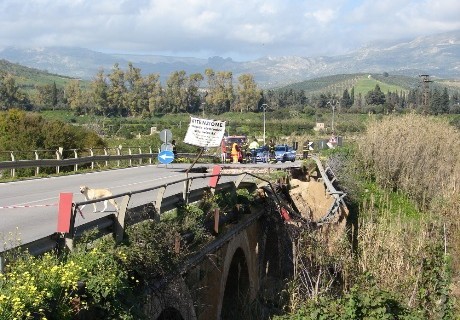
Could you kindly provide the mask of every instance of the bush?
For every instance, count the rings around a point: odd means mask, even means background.
[[[126,256],[120,251],[114,248],[113,241],[101,241],[88,251],[82,247],[64,257],[59,258],[53,253],[46,253],[41,257],[36,258],[24,253],[17,254],[13,262],[7,265],[4,273],[0,275],[0,319],[73,319],[78,314],[87,310],[101,318],[122,319],[120,318],[130,319],[130,307],[119,298],[131,290],[127,272],[120,262],[126,260]]]

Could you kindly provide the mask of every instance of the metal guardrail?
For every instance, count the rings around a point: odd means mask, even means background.
[[[52,150],[43,150],[29,151],[35,153],[35,160],[17,160],[13,151],[6,151],[2,152],[10,154],[11,161],[0,161],[0,170],[11,170],[11,175],[13,178],[16,174],[15,169],[35,168],[35,175],[39,175],[40,168],[47,167],[56,167],[56,173],[59,173],[61,167],[72,166],[74,167],[74,171],[78,171],[80,165],[91,163],[91,169],[94,169],[95,163],[103,162],[107,168],[109,161],[117,161],[117,167],[120,167],[120,161],[129,161],[129,166],[133,166],[133,161],[137,161],[141,165],[144,158],[150,165],[158,157],[158,153],[152,152],[152,148],[149,147],[149,152],[143,154],[141,147],[128,147],[123,150],[128,150],[128,154],[122,154],[122,148],[115,148],[116,154],[110,154],[110,148],[98,149],[89,149],[86,151],[74,149],[65,151],[72,151],[75,157],[71,158],[63,158],[64,150],[55,150],[56,159],[39,159],[39,152],[41,151],[52,152]],[[193,158],[197,155],[189,153],[180,153],[178,157],[189,158]],[[217,157],[213,155],[201,155],[205,158],[217,159]],[[89,156],[79,157],[78,151],[81,154],[87,154],[89,151]],[[103,151],[104,154],[96,155],[94,151]],[[137,149],[139,153],[134,153],[132,152]]]
[[[313,155],[311,157],[316,163],[318,169],[325,184],[327,192],[334,197],[334,201],[324,216],[318,220],[316,224],[319,226],[327,223],[331,221],[334,217],[338,210],[342,206],[346,206],[343,200],[346,195],[347,194],[336,189],[333,184],[336,180],[335,175],[330,167],[324,168],[320,160],[317,156]],[[332,175],[332,180],[330,180],[328,174]]]
[[[210,190],[210,187],[205,187],[191,190],[192,180],[201,179],[206,179],[218,176],[219,178],[226,177],[234,177],[233,181],[217,184],[215,189],[211,189],[213,192],[218,191],[236,189],[241,187],[248,188],[253,188],[257,187],[255,182],[242,181],[248,176],[266,182],[274,192],[271,183],[267,180],[250,173],[240,173],[238,174],[223,174],[213,175],[205,174],[186,178],[162,185],[144,189],[117,194],[107,197],[95,200],[91,200],[72,203],[72,208],[70,226],[69,232],[64,234],[57,232],[37,240],[15,247],[23,250],[27,250],[32,256],[37,256],[50,251],[66,247],[72,250],[74,246],[74,241],[82,236],[85,232],[96,228],[100,236],[106,235],[112,233],[118,243],[122,241],[125,227],[147,219],[154,219],[159,220],[162,213],[172,210],[178,207],[178,203],[192,203],[202,199],[204,194]],[[75,227],[75,221],[76,215],[81,213],[79,207],[84,205],[97,203],[116,198],[122,198],[118,212],[111,214],[81,225]],[[150,203],[152,206],[148,215],[137,210],[131,210],[128,218],[127,212],[130,199],[137,194],[154,191],[158,191],[156,199]],[[182,193],[177,193],[168,197],[163,197],[167,187],[178,183],[184,183],[184,188]],[[2,254],[0,257],[0,273],[4,266],[4,258]]]
[[[117,194],[99,199],[72,203],[70,229],[68,233],[62,234],[57,232],[32,242],[16,247],[28,251],[31,255],[36,256],[59,248],[66,247],[72,250],[74,246],[74,240],[78,239],[87,231],[97,228],[100,235],[113,234],[117,242],[123,241],[124,227],[148,219],[154,219],[159,220],[162,213],[178,208],[178,203],[192,203],[201,199],[210,188],[206,187],[191,190],[192,180],[201,179],[206,179],[214,177],[235,177],[234,181],[218,184],[213,191],[237,189],[241,186],[254,189],[257,185],[253,182],[242,181],[248,176],[265,182],[270,190],[277,205],[282,207],[282,201],[278,198],[277,194],[270,181],[251,173],[245,172],[236,174],[221,174],[215,175],[205,174],[186,178],[162,185],[144,189]],[[75,216],[80,213],[79,207],[116,198],[122,198],[117,214],[111,214],[75,227]],[[312,155],[312,159],[316,161],[318,169],[326,186],[327,192],[335,198],[334,202],[324,216],[316,222],[317,226],[330,222],[337,212],[340,206],[345,205],[343,199],[346,194],[335,189],[333,185],[335,177],[331,181],[327,173],[333,174],[330,168],[324,169],[318,157]],[[131,210],[128,218],[126,214],[131,197],[137,194],[154,191],[158,190],[156,199],[150,203],[152,207],[147,216],[135,210]],[[179,183],[184,183],[183,192],[172,195],[168,197],[164,197],[167,187]],[[0,254],[0,273],[3,269],[4,263],[4,257]]]

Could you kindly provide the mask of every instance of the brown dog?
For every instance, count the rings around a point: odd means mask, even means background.
[[[93,189],[86,186],[80,186],[80,191],[84,196],[87,201],[90,200],[94,200],[112,196],[112,193],[107,189]],[[119,209],[117,203],[112,199],[108,200],[104,200],[104,209],[100,212],[104,212],[107,208],[107,202],[109,202],[115,207],[118,212]],[[96,203],[93,203],[94,209],[93,213],[94,212],[98,212],[97,211]],[[84,205],[79,209],[82,209],[86,206]]]

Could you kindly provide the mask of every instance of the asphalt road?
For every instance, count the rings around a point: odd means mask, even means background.
[[[109,188],[114,195],[126,192],[141,190],[173,182],[185,178],[185,171],[191,164],[170,164],[168,165],[153,165],[74,175],[20,181],[16,182],[0,183],[0,236],[3,243],[8,242],[14,245],[24,244],[51,235],[56,231],[57,223],[59,193],[64,192],[73,193],[73,202],[79,202],[84,201],[84,197],[79,192],[79,185],[86,185],[92,188]],[[82,224],[114,212],[114,209],[109,202],[107,211],[103,213],[99,212],[102,208],[102,202],[98,206],[98,212],[94,213],[92,205],[87,205],[83,210],[83,217],[77,214],[76,225]],[[135,195],[130,199],[129,208],[156,200],[156,191]],[[183,191],[183,183],[169,185],[165,196]],[[260,163],[254,166],[263,168],[269,166],[277,168],[295,166],[299,164],[289,162],[270,165]],[[192,185],[192,189],[205,186],[208,182],[203,179],[195,179]],[[230,166],[238,168],[253,167],[253,164],[235,164]],[[195,164],[195,167],[209,167],[208,173],[211,174],[212,165]],[[202,172],[189,175],[202,176]]]

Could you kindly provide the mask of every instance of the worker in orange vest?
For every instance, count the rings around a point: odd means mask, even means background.
[[[232,148],[231,155],[233,164],[234,163],[238,163],[239,149],[239,147],[237,143],[233,143]]]

